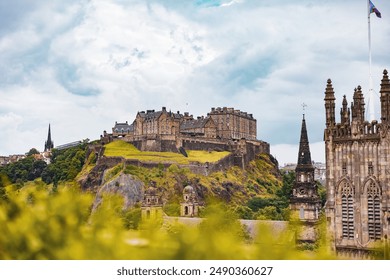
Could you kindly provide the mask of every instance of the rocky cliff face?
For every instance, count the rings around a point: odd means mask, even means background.
[[[101,186],[98,190],[96,196],[93,206],[93,210],[97,208],[102,201],[104,194],[114,194],[119,195],[123,198],[124,202],[123,207],[124,209],[128,209],[132,207],[137,203],[142,202],[143,198],[144,188],[144,183],[138,179],[131,175],[122,173],[110,181]]]
[[[282,182],[276,161],[271,155],[261,154],[248,164],[245,169],[235,166],[225,166],[223,170],[211,172],[207,175],[202,172],[194,172],[190,166],[183,166],[166,163],[142,163],[117,157],[100,157],[95,166],[78,181],[83,189],[96,193],[95,208],[101,201],[104,193],[120,194],[124,199],[124,208],[132,207],[136,202],[142,202],[145,186],[152,185],[156,187],[164,204],[173,204],[178,205],[182,199],[184,186],[190,185],[194,188],[200,201],[205,201],[210,198],[216,198],[233,205],[245,205],[248,200],[254,197],[271,197],[281,188]]]

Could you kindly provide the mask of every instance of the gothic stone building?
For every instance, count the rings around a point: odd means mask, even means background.
[[[381,122],[374,120],[369,122],[365,120],[365,107],[364,98],[360,86],[354,91],[353,100],[349,109],[346,97],[344,97],[340,114],[340,122],[336,124],[335,113],[335,99],[334,90],[330,78],[327,82],[325,95],[326,127],[324,133],[324,137],[326,153],[326,182],[327,194],[326,211],[328,231],[331,235],[334,249],[339,253],[357,257],[366,257],[372,254],[377,246],[386,239],[389,234],[390,204],[390,101],[390,85],[388,72],[384,70],[380,88]]]

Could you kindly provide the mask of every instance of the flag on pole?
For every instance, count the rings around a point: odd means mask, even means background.
[[[381,13],[379,11],[370,0],[369,3],[370,8],[369,13],[372,14],[370,13],[375,13],[378,18],[381,18]]]

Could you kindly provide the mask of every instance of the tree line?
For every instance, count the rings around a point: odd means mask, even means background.
[[[63,150],[53,149],[52,151],[51,164],[48,164],[37,156],[40,153],[34,148],[27,153],[25,158],[13,163],[0,167],[0,173],[2,177],[6,176],[11,183],[23,185],[24,182],[31,181],[41,177],[44,182],[48,184],[52,183],[56,184],[60,181],[66,181],[73,180],[81,170],[85,162],[86,144],[81,144],[81,145]]]

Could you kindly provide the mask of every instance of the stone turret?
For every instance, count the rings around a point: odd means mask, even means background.
[[[328,79],[326,88],[324,102],[325,100],[326,118],[326,127],[330,127],[335,125],[335,99],[334,92],[331,79]]]
[[[381,83],[380,95],[381,109],[381,119],[382,123],[384,123],[388,124],[390,121],[390,83],[387,70],[385,69],[383,72],[383,77]]]
[[[350,109],[348,107],[348,103],[346,97],[346,95],[344,95],[343,98],[342,106],[340,114],[341,114],[341,124],[344,125],[349,125],[350,123]]]
[[[356,90],[356,88],[355,87],[353,98],[353,103],[351,104],[352,112],[352,122],[360,123],[360,124],[364,123],[365,119],[364,120],[365,108],[364,95],[363,97],[361,86],[359,85]]]

